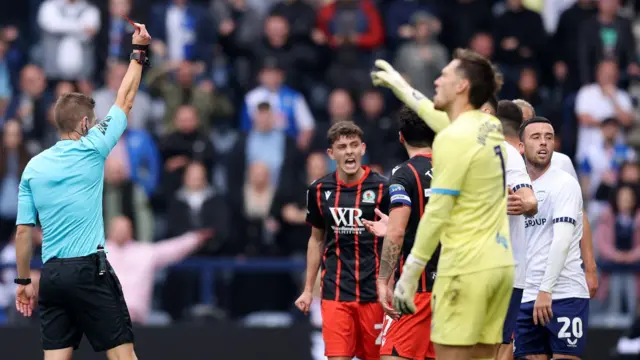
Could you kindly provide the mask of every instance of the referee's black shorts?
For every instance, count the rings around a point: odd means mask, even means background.
[[[53,350],[71,347],[77,349],[84,333],[96,352],[105,351],[126,343],[134,343],[132,324],[119,281],[112,267],[107,263],[108,272],[99,276],[98,254],[88,256],[62,259],[54,258],[46,262],[42,269],[39,288],[39,312],[43,350]]]

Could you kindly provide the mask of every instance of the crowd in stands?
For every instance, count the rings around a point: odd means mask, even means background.
[[[153,283],[163,268],[190,255],[212,257],[303,257],[309,232],[305,222],[305,187],[335,167],[326,156],[326,131],[334,122],[354,121],[364,129],[367,146],[366,165],[386,175],[407,157],[399,143],[393,116],[399,105],[390,93],[372,87],[368,76],[375,58],[387,58],[425,96],[434,96],[433,83],[456,47],[468,47],[496,62],[505,78],[500,98],[527,100],[537,113],[552,120],[557,134],[556,148],[572,157],[580,177],[594,233],[594,246],[603,271],[599,299],[608,319],[635,313],[640,263],[640,166],[634,149],[640,145],[640,124],[637,112],[640,82],[638,1],[606,0],[85,0],[24,0],[3,2],[0,19],[0,247],[5,247],[1,261],[10,262],[20,174],[31,157],[58,141],[51,110],[60,94],[76,91],[95,97],[97,118],[104,117],[115,99],[116,91],[127,69],[133,28],[121,15],[146,24],[152,36],[152,67],[145,71],[142,86],[129,117],[129,128],[109,157],[105,166],[104,208],[105,229],[115,268],[130,269],[145,256],[153,257],[134,278],[149,282],[147,290],[135,289],[145,303],[131,309],[136,321],[145,322],[151,308],[162,309],[179,321],[198,301],[198,273],[190,270],[169,271],[163,281]],[[299,275],[222,275],[225,286],[216,288],[220,307],[233,317],[259,310],[289,310],[299,285]],[[213,233],[193,232],[208,227]],[[118,275],[127,280],[128,270]]]

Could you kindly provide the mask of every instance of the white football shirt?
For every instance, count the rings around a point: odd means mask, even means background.
[[[526,268],[525,264],[526,258],[526,248],[524,230],[524,221],[525,217],[522,215],[509,216],[509,227],[512,246],[512,250],[515,264],[515,280],[514,287],[520,289],[524,289]],[[517,149],[505,141],[505,147],[507,151],[506,180],[507,184],[514,192],[523,187],[532,187],[531,181],[526,169],[526,166],[521,154]]]
[[[580,244],[583,228],[583,207],[581,191],[579,184],[572,176],[558,168],[550,167],[545,173],[532,183],[538,202],[538,214],[534,217],[525,219],[525,234],[527,246],[526,255],[526,282],[522,302],[535,301],[547,267],[548,256],[554,235],[553,224],[557,222],[568,222],[575,225],[574,231],[566,260],[555,286],[552,291],[552,299],[579,298],[590,298],[582,266]]]

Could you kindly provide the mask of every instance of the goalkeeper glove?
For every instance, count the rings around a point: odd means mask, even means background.
[[[396,284],[394,293],[393,304],[394,308],[401,314],[411,314],[415,313],[416,309],[414,298],[417,291],[419,279],[426,266],[426,262],[409,255],[405,264],[404,264],[400,278]]]
[[[379,70],[372,71],[371,74],[372,83],[376,86],[381,86],[392,90],[396,97],[416,112],[418,108],[419,102],[426,98],[421,94],[412,88],[409,84],[386,60],[375,60],[375,65]]]

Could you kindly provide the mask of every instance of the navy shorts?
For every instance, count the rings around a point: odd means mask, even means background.
[[[567,355],[582,357],[586,340],[586,332],[588,324],[589,299],[577,298],[567,298],[569,299],[553,300],[552,306],[553,316],[551,323],[545,326],[536,326],[533,322],[533,315],[534,301],[522,303],[517,321],[514,350],[514,358],[523,356],[545,354],[550,356],[554,354]]]
[[[509,344],[513,341],[516,328],[516,323],[520,309],[523,293],[523,289],[514,288],[512,294],[510,301],[509,307],[506,315],[503,327],[503,344]]]

